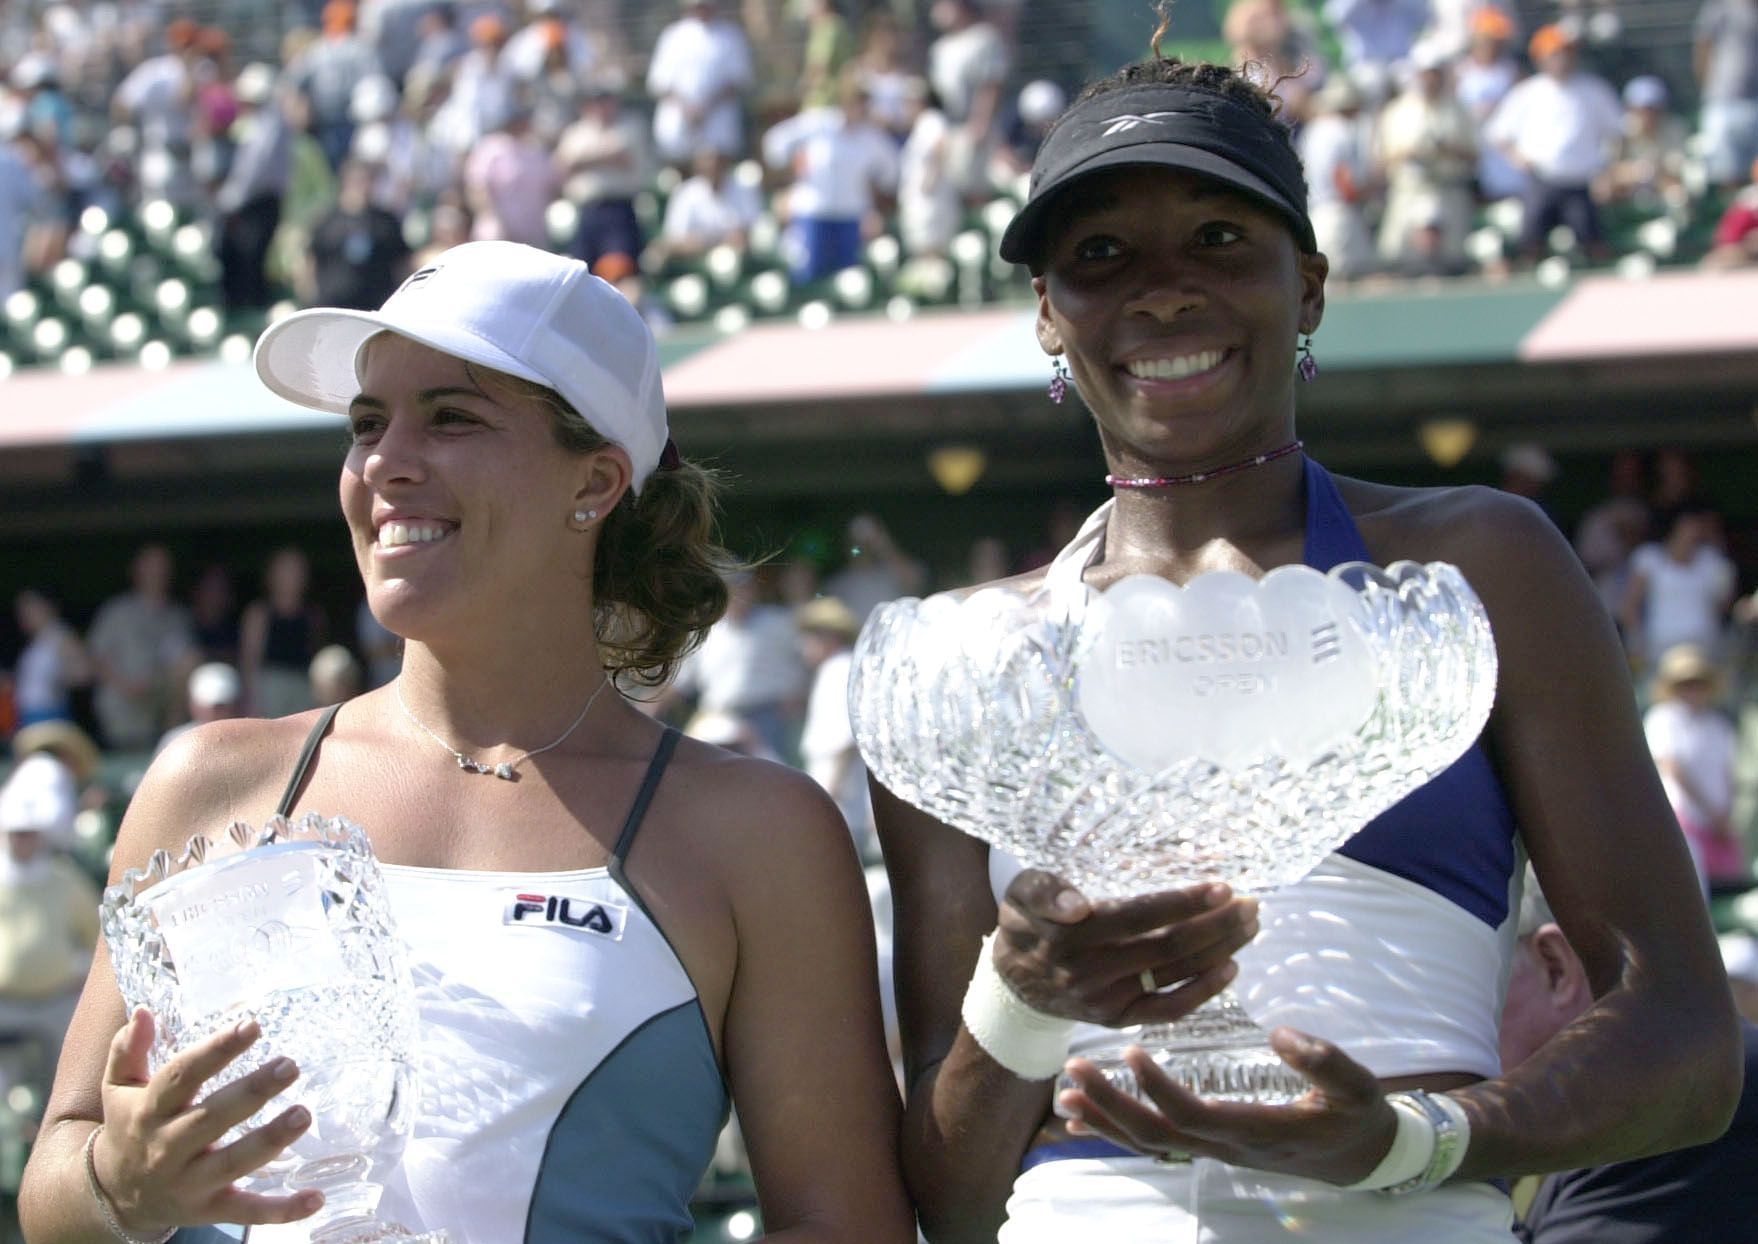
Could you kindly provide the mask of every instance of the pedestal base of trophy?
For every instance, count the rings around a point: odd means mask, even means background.
[[[1167,1076],[1200,1098],[1278,1104],[1292,1101],[1309,1091],[1312,1084],[1280,1058],[1268,1045],[1266,1032],[1251,1019],[1228,990],[1177,1023],[1144,1027],[1131,1039],[1080,1054],[1099,1069],[1113,1088],[1152,1104],[1124,1059],[1126,1049],[1140,1045]],[[1058,1078],[1056,1096],[1078,1086],[1066,1073]]]

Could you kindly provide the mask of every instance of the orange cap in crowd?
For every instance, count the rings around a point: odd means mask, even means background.
[[[180,18],[173,21],[166,27],[165,38],[167,47],[174,51],[182,51],[195,46],[200,27],[193,20]]]
[[[472,42],[478,45],[500,44],[505,41],[506,31],[504,23],[497,17],[491,14],[486,14],[476,18],[470,25],[470,35]]]
[[[1572,47],[1576,41],[1574,37],[1559,25],[1551,24],[1542,27],[1535,31],[1529,43],[1529,55],[1534,62],[1540,62],[1565,48]]]
[[[329,34],[344,34],[353,32],[356,25],[356,7],[352,0],[330,0],[323,8],[321,18],[323,31]]]
[[[565,24],[560,19],[548,18],[541,23],[541,36],[544,47],[548,50],[554,50],[565,45],[567,37],[567,30]]]
[[[1475,10],[1470,20],[1471,34],[1505,41],[1512,38],[1514,31],[1513,22],[1501,9],[1487,6]]]
[[[605,281],[614,284],[634,274],[637,270],[637,266],[632,256],[622,252],[612,252],[599,257],[591,266],[592,273]]]

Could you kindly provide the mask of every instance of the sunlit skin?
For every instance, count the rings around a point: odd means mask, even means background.
[[[589,542],[597,537],[571,528],[570,515],[583,506],[607,514],[626,488],[630,470],[626,453],[616,446],[580,456],[556,444],[548,410],[483,380],[487,372],[404,338],[385,333],[367,346],[361,392],[349,410],[352,442],[341,473],[339,497],[370,606],[381,622],[408,641],[436,646],[477,645],[483,634],[506,634],[534,614],[578,620],[590,609]],[[447,534],[439,541],[386,547],[380,529],[390,520],[443,527]],[[536,601],[522,587],[546,578],[553,588]],[[554,566],[578,566],[576,575],[556,574]]]
[[[1110,470],[1120,475],[1167,475],[1223,465],[1278,447],[1294,437],[1297,337],[1316,330],[1323,316],[1326,259],[1300,251],[1285,221],[1272,210],[1207,178],[1162,168],[1127,168],[1095,176],[1073,190],[1049,229],[1053,240],[1034,286],[1039,296],[1038,339],[1046,353],[1062,355],[1097,424]],[[1132,361],[1213,351],[1225,352],[1218,368],[1177,380],[1140,379],[1124,369]]]

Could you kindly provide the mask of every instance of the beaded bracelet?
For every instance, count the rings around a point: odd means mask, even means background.
[[[155,1236],[137,1236],[125,1230],[118,1220],[109,1200],[98,1181],[95,1167],[94,1148],[99,1135],[104,1129],[104,1124],[99,1124],[88,1136],[84,1146],[83,1157],[88,1186],[101,1214],[107,1229],[125,1244],[166,1244],[179,1229],[174,1226]]]

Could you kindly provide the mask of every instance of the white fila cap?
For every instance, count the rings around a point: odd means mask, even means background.
[[[656,342],[639,313],[614,287],[588,272],[586,264],[520,243],[478,240],[451,248],[408,278],[377,312],[317,307],[292,314],[264,330],[254,354],[257,373],[269,390],[301,406],[343,414],[361,390],[361,349],[372,336],[387,330],[458,358],[552,388],[571,404],[594,430],[629,453],[636,493],[658,464],[669,437]]]

